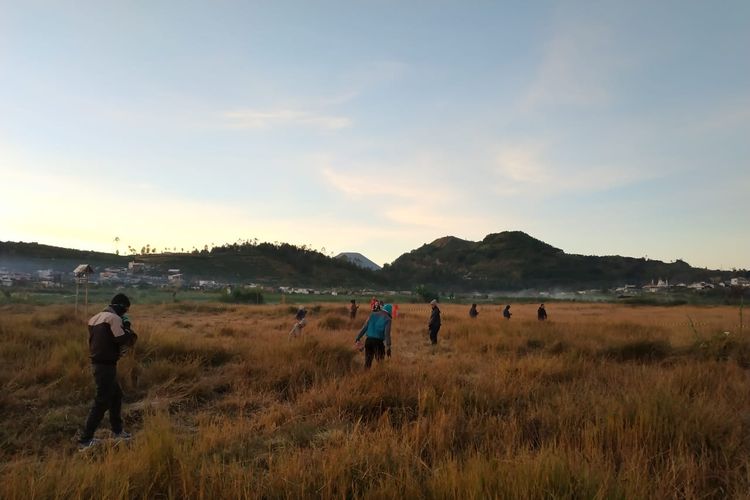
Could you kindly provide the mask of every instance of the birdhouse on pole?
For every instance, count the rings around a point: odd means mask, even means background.
[[[76,285],[75,306],[75,313],[78,314],[79,288],[83,283],[85,292],[85,315],[88,316],[88,276],[94,272],[93,268],[87,264],[81,264],[75,268],[73,272]]]

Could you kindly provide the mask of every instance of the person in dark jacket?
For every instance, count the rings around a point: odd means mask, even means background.
[[[122,391],[116,377],[116,366],[119,359],[129,346],[133,346],[138,336],[131,330],[129,319],[126,324],[123,319],[130,306],[130,301],[126,295],[120,293],[113,297],[109,306],[92,317],[88,323],[90,356],[96,389],[95,398],[79,440],[79,448],[84,449],[96,444],[94,433],[108,410],[112,434],[118,439],[129,439],[131,434],[124,430],[121,415]]]
[[[295,338],[302,333],[303,328],[305,327],[307,323],[306,318],[307,312],[304,307],[300,307],[297,312],[295,316],[295,323],[289,333],[289,339]]]
[[[430,340],[432,345],[437,345],[437,338],[441,325],[440,310],[437,304],[437,300],[433,299],[430,303],[432,309],[430,318],[428,323],[428,327]]]
[[[359,306],[357,304],[355,299],[351,299],[349,308],[350,320],[354,320],[356,317]]]
[[[362,336],[366,336],[365,345],[365,370],[371,367],[373,359],[380,361],[386,356],[391,357],[391,324],[392,304],[385,304],[382,309],[377,303],[374,310],[371,313],[356,337],[355,344],[357,344]]]
[[[510,311],[510,305],[506,305],[505,309],[503,311],[503,317],[508,320],[510,319],[512,314]]]
[[[539,321],[543,321],[547,319],[547,313],[544,304],[542,303],[539,307],[537,312],[538,314],[538,319]]]
[[[478,315],[477,304],[472,304],[470,310],[469,309],[469,314],[470,318],[474,319],[477,318]]]

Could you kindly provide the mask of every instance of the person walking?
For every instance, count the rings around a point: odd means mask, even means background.
[[[510,319],[512,314],[510,311],[510,305],[506,305],[505,309],[503,311],[503,317],[508,320]]]
[[[356,300],[351,298],[350,303],[349,310],[350,320],[354,320],[356,317],[359,306],[356,304]]]
[[[365,350],[365,369],[370,369],[373,359],[380,361],[386,356],[391,357],[391,342],[392,304],[385,304],[381,310],[379,304],[375,304],[375,309],[372,311],[355,339],[355,345],[359,343],[360,339],[366,335],[364,350]]]
[[[306,309],[303,307],[299,307],[297,312],[295,316],[295,323],[289,333],[289,339],[294,338],[301,334],[303,329],[307,323],[305,318],[307,313]]]
[[[131,304],[129,298],[120,292],[114,296],[107,308],[90,318],[88,322],[90,358],[96,390],[94,400],[78,442],[79,449],[83,450],[89,448],[99,442],[93,435],[107,411],[108,411],[112,434],[116,439],[125,440],[130,438],[131,434],[123,429],[121,410],[123,392],[117,381],[116,368],[117,362],[127,348],[135,344],[138,336],[131,330],[129,318],[126,324],[123,319]]]
[[[546,306],[542,303],[539,307],[537,311],[538,319],[539,321],[543,321],[547,319],[547,313],[545,307]]]
[[[432,345],[437,345],[437,338],[441,325],[440,309],[438,307],[438,303],[436,299],[434,299],[430,302],[431,308],[431,313],[430,318],[428,323],[428,327],[430,340]]]
[[[479,314],[477,308],[477,304],[472,304],[470,309],[469,312],[469,316],[472,320],[473,319],[477,318],[478,314]]]

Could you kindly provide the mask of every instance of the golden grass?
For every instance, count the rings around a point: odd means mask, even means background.
[[[286,335],[294,319],[287,306],[248,306],[198,305],[134,306],[130,314],[141,337],[133,353],[119,363],[118,371],[125,394],[125,423],[137,436],[128,445],[104,446],[83,455],[75,450],[74,436],[91,403],[93,388],[87,357],[85,322],[61,307],[16,306],[0,308],[0,498],[455,498],[744,498],[750,495],[750,394],[747,390],[750,351],[747,340],[737,337],[737,310],[726,307],[630,307],[605,304],[549,304],[550,322],[536,322],[534,305],[513,305],[514,319],[503,321],[500,307],[483,309],[478,320],[469,320],[466,306],[442,306],[444,323],[438,348],[428,346],[426,324],[429,306],[402,305],[393,330],[393,357],[365,373],[361,356],[350,347],[364,317],[351,324],[338,305],[325,305],[311,313],[302,338],[289,341]]]

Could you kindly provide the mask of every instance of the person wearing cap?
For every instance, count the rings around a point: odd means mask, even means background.
[[[440,310],[438,307],[438,303],[436,299],[434,299],[430,302],[431,308],[431,315],[428,323],[428,327],[430,340],[432,345],[437,345],[437,340],[438,332],[441,326]]]
[[[300,307],[297,312],[295,318],[295,323],[293,327],[289,333],[289,339],[297,336],[301,333],[307,322],[305,318],[307,313],[306,309],[304,307]]]
[[[116,366],[119,359],[129,347],[135,344],[138,336],[131,330],[129,318],[126,323],[123,319],[130,306],[130,300],[126,295],[119,293],[113,297],[108,307],[88,320],[90,358],[96,390],[94,401],[79,439],[79,449],[85,449],[97,443],[94,434],[106,412],[108,412],[112,433],[116,439],[130,439],[130,433],[124,430],[121,416],[122,390],[117,381]]]
[[[386,356],[391,357],[391,324],[392,304],[385,304],[381,310],[379,304],[374,304],[375,309],[370,314],[368,318],[359,332],[355,340],[355,345],[359,342],[362,336],[366,336],[365,345],[365,369],[370,369],[373,359],[380,361]]]

